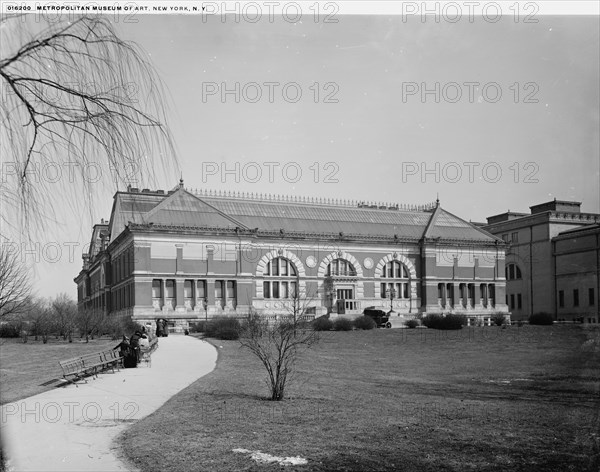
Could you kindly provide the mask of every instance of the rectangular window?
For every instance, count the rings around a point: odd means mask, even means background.
[[[185,280],[184,283],[184,298],[188,299],[192,299],[193,297],[193,281],[191,280]]]
[[[508,242],[508,234],[504,234],[501,236],[503,241]]]
[[[595,304],[595,297],[594,288],[589,288],[588,291],[588,302],[590,306],[594,306]]]
[[[565,291],[561,290],[559,292],[559,306],[560,308],[564,308],[565,304],[564,296],[564,292]]]
[[[166,280],[165,285],[165,294],[166,298],[175,298],[175,281],[173,280]]]
[[[386,283],[381,283],[380,287],[381,291],[381,298],[385,298],[387,297],[386,292]]]
[[[235,299],[236,297],[236,290],[235,281],[227,281],[227,298],[230,299]]]
[[[288,265],[286,260],[281,260],[281,276],[287,276],[288,274]]]
[[[202,299],[206,298],[206,281],[204,280],[199,280],[197,283],[197,298]]]
[[[409,297],[408,287],[408,283],[404,283],[403,286],[403,298],[408,299]]]
[[[295,282],[290,282],[290,298],[295,298],[297,295],[297,283]]]
[[[578,289],[574,289],[573,292],[573,305],[574,307],[578,307],[579,305],[579,293]]]
[[[516,243],[518,242],[518,232],[515,232],[511,233],[511,242]]]
[[[515,299],[514,294],[511,294],[510,296],[510,300],[511,310],[514,310],[515,308]]]
[[[159,279],[154,279],[152,283],[152,297],[155,298],[162,298],[162,281]]]
[[[522,296],[519,292],[519,294],[517,294],[517,307],[518,309],[522,309]]]
[[[279,297],[279,282],[272,282],[272,298],[278,299]]]
[[[218,299],[222,299],[223,297],[223,281],[218,280],[216,281],[215,282],[215,298]]]
[[[271,266],[271,275],[274,276],[278,276],[279,274],[279,259],[276,259],[272,261]]]
[[[271,298],[270,287],[270,282],[266,281],[264,282],[263,283],[263,292],[264,298]]]
[[[281,282],[280,291],[281,298],[288,298],[289,296],[288,287],[288,283],[286,282]]]

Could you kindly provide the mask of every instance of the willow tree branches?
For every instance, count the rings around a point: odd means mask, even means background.
[[[21,262],[19,257],[19,253],[14,245],[8,244],[0,240],[0,319],[20,314],[24,312],[28,306],[31,290],[28,275],[26,268]]]
[[[84,201],[89,204],[97,190],[103,187],[129,183],[135,186],[146,186],[152,184],[156,175],[170,170],[176,162],[173,141],[167,125],[164,89],[159,78],[144,52],[137,46],[120,38],[109,20],[102,16],[84,16],[40,26],[29,17],[18,16],[1,22],[0,79],[2,87],[0,113],[0,150],[2,157],[1,199],[3,204],[2,225],[33,224],[34,229],[59,206]]]

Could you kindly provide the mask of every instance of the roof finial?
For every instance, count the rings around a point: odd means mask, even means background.
[[[183,188],[184,185],[184,181],[182,175],[182,171],[180,175],[179,188]]]
[[[440,202],[439,197],[439,191],[436,195],[436,207],[439,207]]]

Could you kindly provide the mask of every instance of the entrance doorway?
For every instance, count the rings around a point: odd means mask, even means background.
[[[347,307],[348,309],[346,300],[353,300],[353,289],[336,289],[337,307],[337,314],[345,314]]]

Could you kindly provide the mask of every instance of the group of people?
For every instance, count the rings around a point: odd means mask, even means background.
[[[128,339],[126,335],[123,335],[121,342],[113,349],[119,349],[119,353],[123,358],[123,366],[126,368],[130,368],[137,367],[141,359],[141,350],[150,346],[150,334],[143,325],[140,329],[136,330],[132,336]]]

